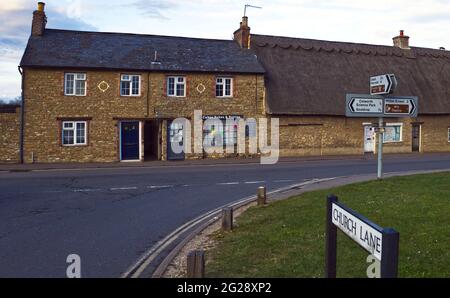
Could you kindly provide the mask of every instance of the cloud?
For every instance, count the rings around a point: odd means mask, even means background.
[[[132,4],[140,13],[146,16],[156,18],[165,19],[169,19],[162,13],[164,12],[177,7],[178,5],[179,4],[175,1],[165,0],[140,0],[133,3]]]
[[[0,91],[1,89],[0,98],[12,98],[16,96],[20,93],[20,76],[18,75],[17,66],[23,53],[31,31],[32,13],[36,6],[36,1],[31,0],[21,1],[13,1],[14,5],[4,6],[0,7],[0,19],[3,25],[0,28],[0,79]],[[97,29],[69,12],[74,10],[69,10],[70,6],[62,8],[60,7],[46,7],[46,12],[48,20],[47,28],[56,28],[93,31]]]

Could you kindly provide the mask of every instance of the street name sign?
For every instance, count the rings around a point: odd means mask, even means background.
[[[346,94],[346,117],[392,117],[417,117],[418,113],[418,97],[412,96],[394,96],[384,97],[379,95],[357,94]]]
[[[392,94],[395,89],[397,85],[397,81],[394,74],[383,74],[385,75],[380,75],[371,77],[370,80],[370,91],[371,95],[375,95]]]
[[[399,233],[391,228],[383,228],[377,225],[358,213],[339,202],[337,197],[333,195],[327,196],[326,219],[326,240],[325,267],[326,277],[331,278],[336,278],[337,250],[337,231],[338,229],[380,261],[380,278],[390,278],[397,277],[398,271]]]
[[[381,228],[372,223],[367,220],[361,219],[357,216],[353,215],[351,211],[342,207],[336,203],[332,203],[332,221],[334,225],[371,254],[381,262],[382,250],[382,239]]]
[[[384,101],[384,111],[385,115],[405,116],[410,117],[417,117],[418,103],[417,97],[387,97]]]

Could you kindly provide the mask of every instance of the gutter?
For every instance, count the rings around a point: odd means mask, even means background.
[[[24,86],[25,74],[21,66],[19,64],[18,69],[22,79],[21,84],[21,99],[20,120],[20,126],[19,147],[19,158],[20,164],[24,164],[24,113],[25,105],[24,90]]]

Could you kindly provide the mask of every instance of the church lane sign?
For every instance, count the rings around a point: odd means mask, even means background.
[[[380,278],[390,278],[397,277],[398,269],[399,233],[391,228],[382,228],[355,211],[338,202],[338,198],[332,194],[327,197],[326,224],[326,235],[325,272],[326,277],[331,278],[336,278],[337,234],[337,228],[360,246],[380,261]]]
[[[351,117],[417,117],[418,111],[418,97],[412,96],[393,96],[385,97],[377,95],[359,94],[346,94],[346,116]]]
[[[362,220],[357,216],[353,215],[353,212],[346,208],[341,206],[335,201],[332,205],[332,223],[353,240],[377,259],[381,262],[382,250],[382,229],[376,225],[371,223],[366,220]]]

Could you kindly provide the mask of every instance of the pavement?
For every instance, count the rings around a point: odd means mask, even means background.
[[[3,170],[0,174],[0,277],[65,277],[67,266],[66,259],[69,254],[78,254],[81,258],[82,277],[119,277],[145,253],[159,241],[183,224],[211,210],[254,194],[258,186],[265,185],[269,191],[314,179],[340,177],[371,175],[376,172],[376,160],[360,158],[353,158],[284,160],[274,165],[260,165],[259,161],[251,163],[241,163],[237,161],[218,162],[206,164],[174,164],[169,166],[154,164],[150,166],[131,166],[79,168],[38,168],[40,164],[29,171]],[[422,154],[386,156],[384,167],[386,173],[450,169],[450,154]]]
[[[139,168],[168,167],[214,165],[250,164],[260,164],[260,158],[249,158],[235,157],[237,158],[215,159],[201,159],[174,161],[163,161],[155,160],[140,162],[119,162],[97,163],[93,162],[79,163],[38,163],[30,164],[8,163],[0,163],[0,171],[24,172],[31,171],[57,170],[100,169],[129,168]],[[367,156],[361,155],[327,155],[325,156],[313,156],[291,157],[280,157],[279,162],[300,162],[326,160],[354,160],[375,159],[377,155],[371,155]],[[406,154],[385,154],[383,158],[388,159],[406,157],[413,158],[423,156],[421,153],[410,153]],[[426,155],[445,156],[450,156],[446,153],[432,153]]]

